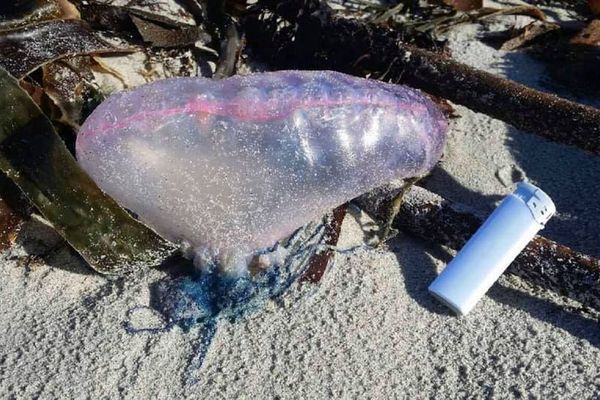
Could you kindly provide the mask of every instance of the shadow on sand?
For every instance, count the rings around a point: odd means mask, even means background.
[[[390,243],[390,250],[394,251],[402,270],[406,289],[410,296],[422,307],[434,313],[450,316],[454,315],[449,309],[434,299],[429,293],[427,289],[429,285],[437,276],[436,266],[428,254],[447,263],[453,257],[441,246],[435,246],[413,238],[400,241],[394,239]],[[586,340],[596,347],[600,347],[600,322],[575,312],[568,310],[550,301],[519,290],[496,283],[486,295],[490,297],[495,301],[526,312],[534,318],[551,324],[568,332],[574,336]],[[416,242],[420,244],[419,248],[425,245],[427,252],[420,252],[411,251],[410,246]]]

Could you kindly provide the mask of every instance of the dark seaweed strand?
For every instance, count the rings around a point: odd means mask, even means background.
[[[78,165],[48,120],[32,100],[20,87],[16,79],[0,68],[0,109],[4,110],[0,123],[0,169],[14,181],[41,213],[67,241],[97,271],[105,273],[116,273],[135,266],[150,266],[172,249],[172,245],[134,219],[113,200],[102,192]]]

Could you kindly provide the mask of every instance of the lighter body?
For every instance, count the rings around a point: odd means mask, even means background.
[[[471,311],[483,296],[517,256],[527,245],[555,212],[555,206],[550,197],[540,189],[529,183],[521,182],[513,193],[509,194],[483,224],[430,286],[429,290],[432,294],[458,314],[465,315]]]

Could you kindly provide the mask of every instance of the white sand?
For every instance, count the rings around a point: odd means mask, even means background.
[[[138,276],[111,280],[93,273],[65,247],[59,246],[42,262],[31,260],[26,255],[40,253],[60,240],[39,223],[31,223],[22,234],[19,246],[1,255],[0,283],[0,398],[200,398],[474,398],[600,398],[600,330],[597,322],[576,311],[579,306],[555,294],[529,287],[517,278],[502,278],[469,316],[457,319],[428,295],[426,287],[452,256],[447,250],[402,235],[391,242],[388,249],[378,250],[361,246],[364,234],[354,212],[345,219],[336,260],[318,286],[293,287],[279,302],[274,302],[240,323],[220,323],[201,369],[190,368],[202,340],[199,328],[186,333],[178,326],[161,333],[127,334],[124,323],[139,327],[163,326],[159,315],[149,309],[128,313],[133,307],[150,305],[151,285],[167,275],[159,270],[141,271]],[[593,198],[599,191],[600,159],[514,130],[485,116],[457,106],[462,118],[454,121],[445,159],[426,184],[430,189],[461,202],[489,209],[500,197],[512,189],[517,178],[528,177],[555,197],[560,213],[548,226],[547,235],[581,250],[598,255],[599,203]],[[454,35],[451,47],[456,58],[499,74],[517,70],[527,83],[535,85],[542,68],[525,55],[506,55],[474,41],[464,41],[475,30],[467,26]]]

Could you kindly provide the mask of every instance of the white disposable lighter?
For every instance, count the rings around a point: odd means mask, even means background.
[[[515,191],[507,196],[429,287],[431,293],[458,314],[466,316],[516,257],[534,237],[556,211],[555,205],[547,194],[532,184],[521,182]]]

